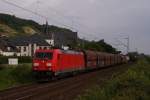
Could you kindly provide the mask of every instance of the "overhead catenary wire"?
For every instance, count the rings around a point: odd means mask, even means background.
[[[87,27],[87,25],[84,25],[80,23],[77,24],[80,25],[80,27],[75,26],[77,27],[72,27],[63,23],[59,22],[58,21],[58,20],[53,19],[49,17],[43,15],[39,13],[37,12],[39,11],[33,11],[26,8],[20,6],[14,3],[10,2],[6,0],[0,0],[3,2],[12,6],[16,7],[25,11],[31,13],[44,19],[47,20],[55,21],[55,22],[60,24],[65,27],[68,28],[75,30],[77,32],[78,32],[77,28],[80,28],[80,32],[89,36],[94,38],[96,38],[98,38],[94,36],[94,37],[93,36],[92,34],[89,34],[90,30],[89,32],[89,27],[84,30],[83,26],[84,28],[85,27]],[[65,15],[61,12],[52,8],[53,7],[48,7],[53,10],[57,15],[60,14],[61,14],[64,18],[69,17]],[[37,2],[39,3],[41,1],[38,0]],[[81,29],[81,27],[82,25],[83,27]]]
[[[47,20],[50,20],[55,21],[55,22],[60,24],[64,26],[65,27],[67,27],[71,29],[75,29],[74,28],[63,23],[57,21],[51,18],[50,18],[38,13],[38,12],[33,11],[26,8],[20,6],[14,3],[10,2],[6,0],[1,0],[1,1],[10,5],[18,8],[23,10],[27,12],[29,12],[33,14],[38,16]]]

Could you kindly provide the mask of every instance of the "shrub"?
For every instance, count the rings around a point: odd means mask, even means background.
[[[8,57],[0,56],[0,64],[7,64],[8,62]]]
[[[32,76],[32,72],[31,67],[28,63],[28,66],[27,64],[23,64],[23,65],[16,66],[15,68],[4,68],[0,70],[0,90],[5,89],[9,87],[10,87],[26,83],[29,83],[34,82],[34,78]]]
[[[149,60],[146,60],[150,58],[143,59],[138,61],[137,64],[136,64],[130,68],[124,73],[114,78],[108,82],[107,83],[104,87],[99,87],[99,86],[95,88],[88,91],[85,95],[81,96],[79,96],[78,100],[150,100],[150,68],[150,64]]]
[[[0,64],[8,64],[8,58],[18,58],[18,62],[21,63],[31,63],[32,61],[32,57],[24,57],[26,56],[22,57],[10,57],[4,56],[0,56]]]
[[[10,74],[12,75],[14,80],[19,83],[25,83],[33,80],[32,77],[32,75],[31,66],[27,65],[20,65],[15,68],[13,69],[12,70]]]
[[[32,57],[18,57],[19,61],[19,63],[31,63],[32,61]]]

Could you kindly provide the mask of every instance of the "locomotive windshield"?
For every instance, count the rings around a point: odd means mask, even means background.
[[[44,59],[50,59],[50,61],[53,57],[53,53],[49,52],[38,52],[35,54],[35,58]]]

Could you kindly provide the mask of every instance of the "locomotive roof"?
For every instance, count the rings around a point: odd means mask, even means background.
[[[68,54],[81,54],[81,52],[72,50],[59,50],[63,53]]]
[[[82,52],[71,50],[64,50],[58,49],[55,49],[51,50],[36,50],[36,52],[50,52],[57,51],[57,50],[61,52],[61,53],[70,54],[81,54]]]

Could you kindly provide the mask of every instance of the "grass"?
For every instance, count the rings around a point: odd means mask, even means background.
[[[140,60],[126,71],[127,72],[120,74],[122,75],[116,76],[108,82],[105,82],[108,84],[106,84],[102,87],[98,86],[98,85],[93,87],[92,89],[87,90],[87,92],[83,95],[78,97],[77,100],[150,100],[150,57],[149,59],[148,57],[141,60]]]
[[[12,87],[18,85],[24,84],[26,83],[30,83],[34,81],[34,78],[33,80],[32,75],[31,66],[29,65],[23,64],[25,65],[21,65],[14,67],[16,68],[4,68],[0,69],[0,90],[7,89],[5,88]]]

